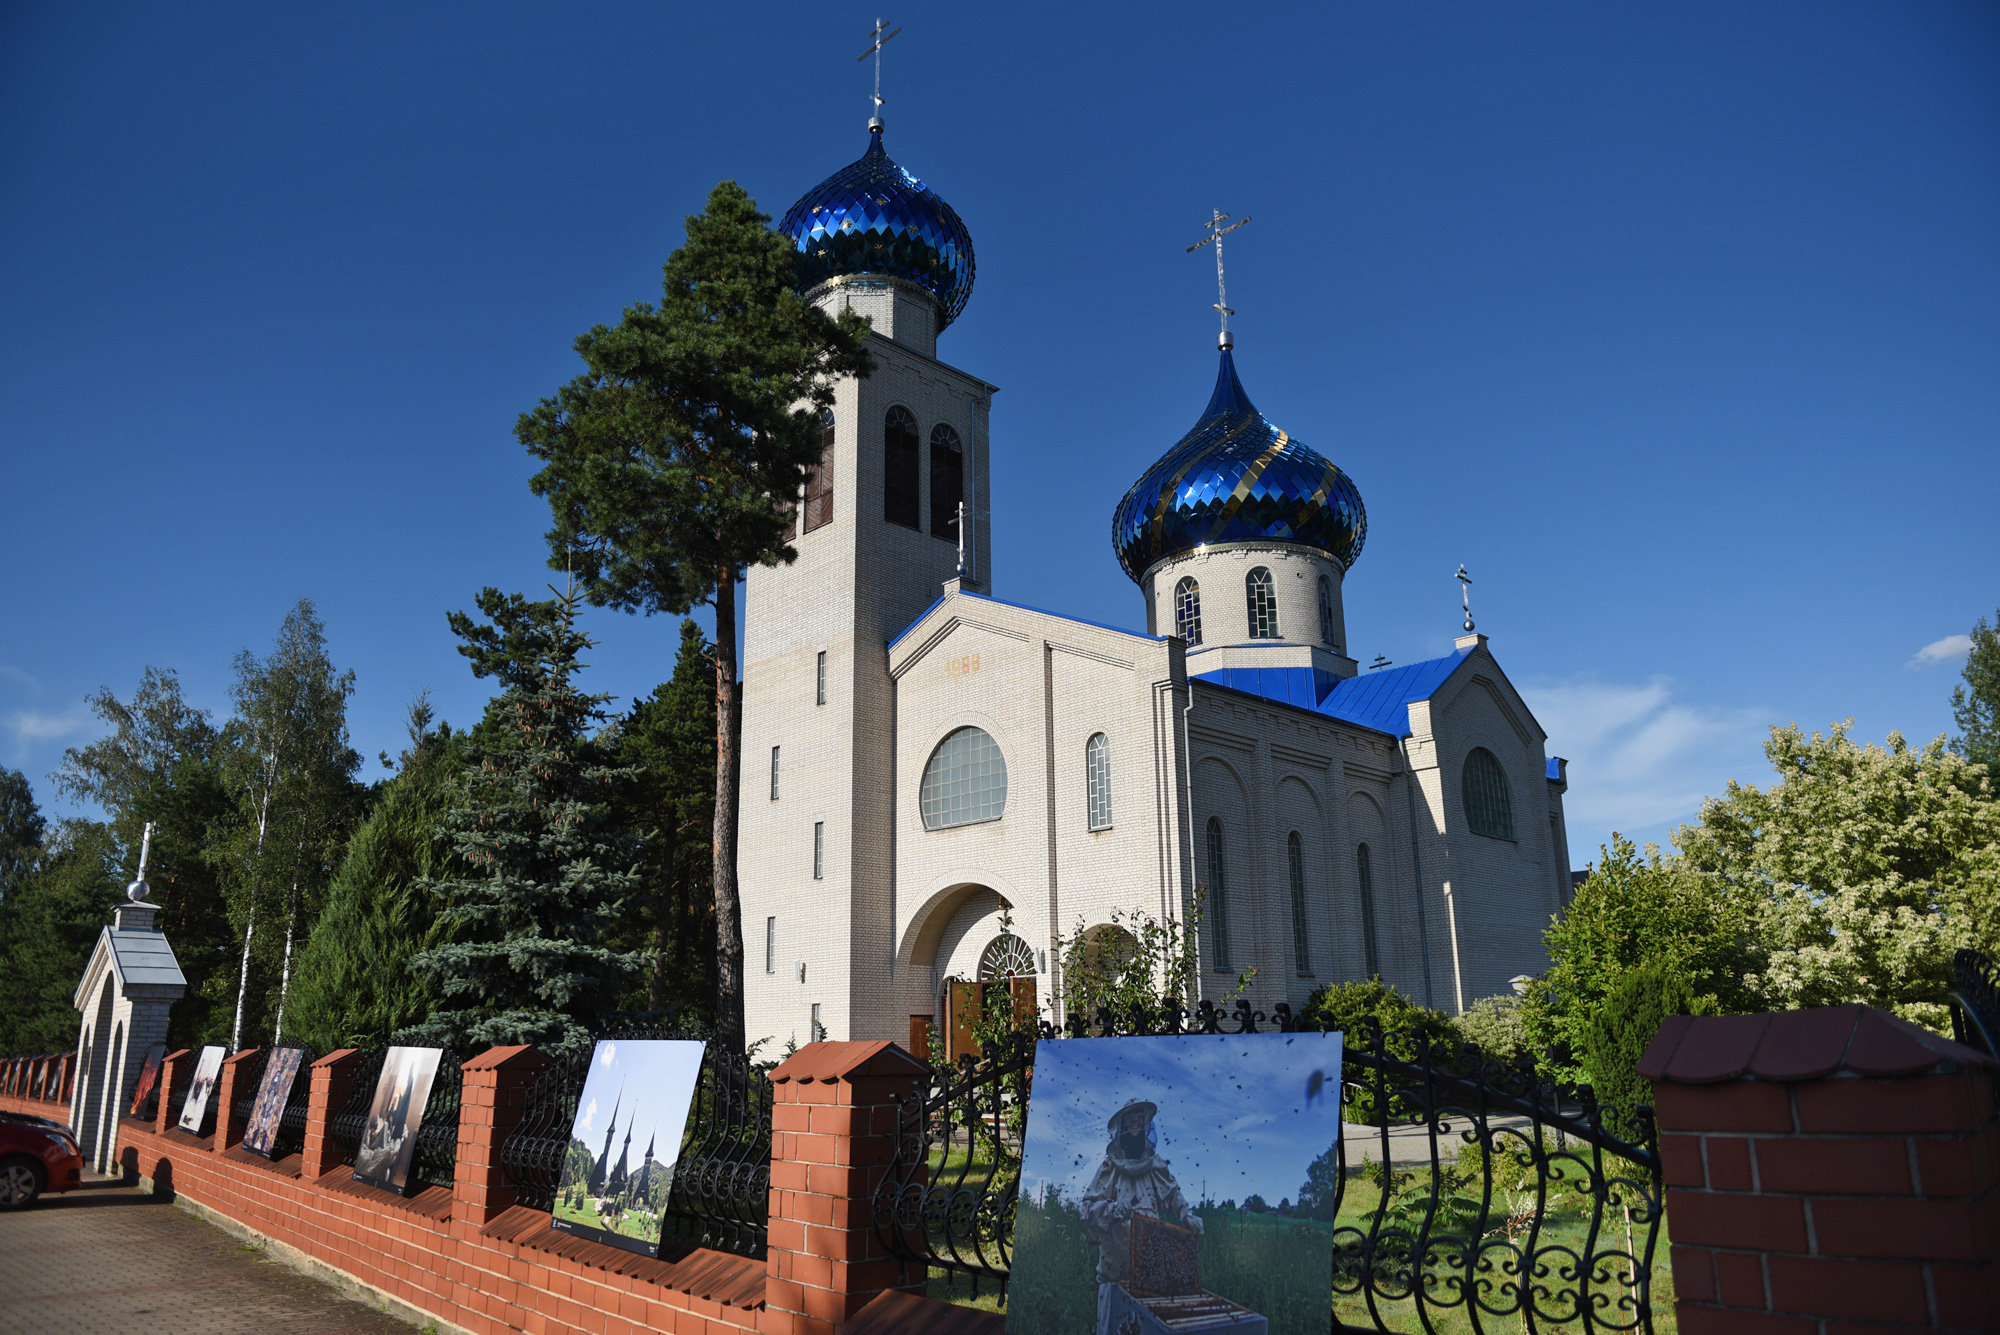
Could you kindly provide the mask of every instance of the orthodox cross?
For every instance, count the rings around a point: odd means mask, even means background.
[[[880,92],[881,78],[881,51],[886,42],[900,33],[900,27],[888,31],[885,20],[879,18],[871,35],[873,45],[857,57],[857,63],[867,60],[871,54],[875,59],[875,79],[873,101],[875,113],[870,122],[870,129],[879,129],[882,125],[881,110],[885,102]]]
[[[1461,583],[1462,601],[1465,619],[1464,624],[1464,630],[1468,633],[1474,632],[1475,627],[1469,608],[1469,586],[1472,581],[1464,565],[1461,562],[1454,577]]]
[[[1226,226],[1222,224],[1232,216],[1214,209],[1212,219],[1203,225],[1206,236],[1187,248],[1187,254],[1212,243],[1215,247],[1219,298],[1214,307],[1221,315],[1221,328],[1218,347],[1227,350],[1233,346],[1227,323],[1228,317],[1235,313],[1226,305],[1226,288],[1224,270],[1222,237],[1251,221],[1249,216]]]

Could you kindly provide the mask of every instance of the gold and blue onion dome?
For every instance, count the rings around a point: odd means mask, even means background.
[[[1223,349],[1215,390],[1197,425],[1144,474],[1119,503],[1113,518],[1113,543],[1122,567],[1136,583],[1156,564],[1211,544],[1247,542],[1296,544],[1325,552],[1349,570],[1362,549],[1366,532],[1366,513],[1358,488],[1341,469],[1269,422],[1251,403],[1238,378],[1229,349]]]
[[[798,249],[798,289],[805,293],[841,275],[885,275],[910,281],[931,292],[939,305],[941,330],[963,312],[975,279],[975,260],[970,234],[956,212],[926,184],[890,159],[884,148],[880,122],[872,123],[870,145],[863,157],[832,175],[793,205],[778,227]]]

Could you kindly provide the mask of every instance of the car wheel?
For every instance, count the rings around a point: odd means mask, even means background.
[[[27,1156],[14,1156],[0,1161],[0,1211],[23,1208],[33,1203],[40,1195],[44,1186],[44,1174],[40,1165]]]

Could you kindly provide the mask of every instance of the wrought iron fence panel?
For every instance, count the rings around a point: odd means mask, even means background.
[[[538,1210],[552,1209],[578,1104],[592,1054],[589,1049],[555,1058],[535,1077],[526,1091],[522,1118],[500,1145],[496,1157],[508,1181],[515,1187],[517,1203]]]
[[[349,1094],[341,1108],[330,1114],[327,1133],[338,1148],[341,1163],[352,1166],[366,1130],[367,1117],[386,1056],[386,1047],[361,1051],[352,1067]]]
[[[231,1103],[231,1124],[239,1134],[246,1125],[254,1109],[257,1094],[267,1067],[271,1048],[260,1048],[236,1064]],[[220,1077],[216,1087],[218,1098],[220,1093]]]
[[[1954,988],[1951,1010],[1955,1040],[2000,1058],[2000,968],[1992,958],[1979,951],[1967,948],[1957,951],[1953,958]]]
[[[416,1136],[416,1145],[409,1176],[409,1194],[431,1186],[452,1187],[455,1181],[463,1076],[461,1056],[447,1047],[441,1055]]]
[[[1656,1135],[1649,1108],[1625,1119],[1596,1104],[1588,1089],[1566,1094],[1527,1067],[1498,1065],[1473,1050],[1422,1049],[1407,1058],[1392,1052],[1373,1019],[1346,1034],[1341,1098],[1347,1121],[1335,1151],[1334,1199],[1313,1206],[1333,1227],[1336,1326],[1440,1332],[1440,1320],[1481,1332],[1495,1327],[1652,1332],[1651,1271],[1664,1214]],[[1004,1302],[1018,1197],[1020,1147],[1037,1039],[1300,1031],[1304,1027],[1282,1002],[1268,1016],[1241,1000],[1225,1011],[1210,1004],[1071,1017],[1061,1030],[1045,1023],[1013,1033],[931,1073],[916,1096],[900,1101],[899,1132],[890,1167],[873,1203],[876,1231],[889,1253],[936,1270],[999,1282]],[[1420,1131],[1423,1147],[1413,1167],[1397,1167],[1395,1141]],[[1372,1206],[1344,1220],[1340,1212],[1359,1183],[1376,1192]]]

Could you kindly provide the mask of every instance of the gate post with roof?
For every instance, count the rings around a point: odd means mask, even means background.
[[[1869,1007],[1852,1005],[1810,1011],[1666,1020],[1638,1068],[1654,1083],[1679,1323],[1683,1335],[1757,1330],[1813,1335],[1875,1323],[1911,1330],[1986,1332],[2000,1327],[2000,1118],[1995,1104],[2000,1062]]]
[[[173,951],[154,923],[158,907],[146,902],[145,864],[153,826],[148,825],[137,879],[127,888],[128,901],[114,910],[114,922],[101,931],[72,1002],[82,1015],[70,1125],[76,1132],[86,1161],[99,1171],[108,1171],[116,1161],[118,1119],[133,1095],[146,1050],[166,1040],[170,1005],[184,994],[187,985]]]

